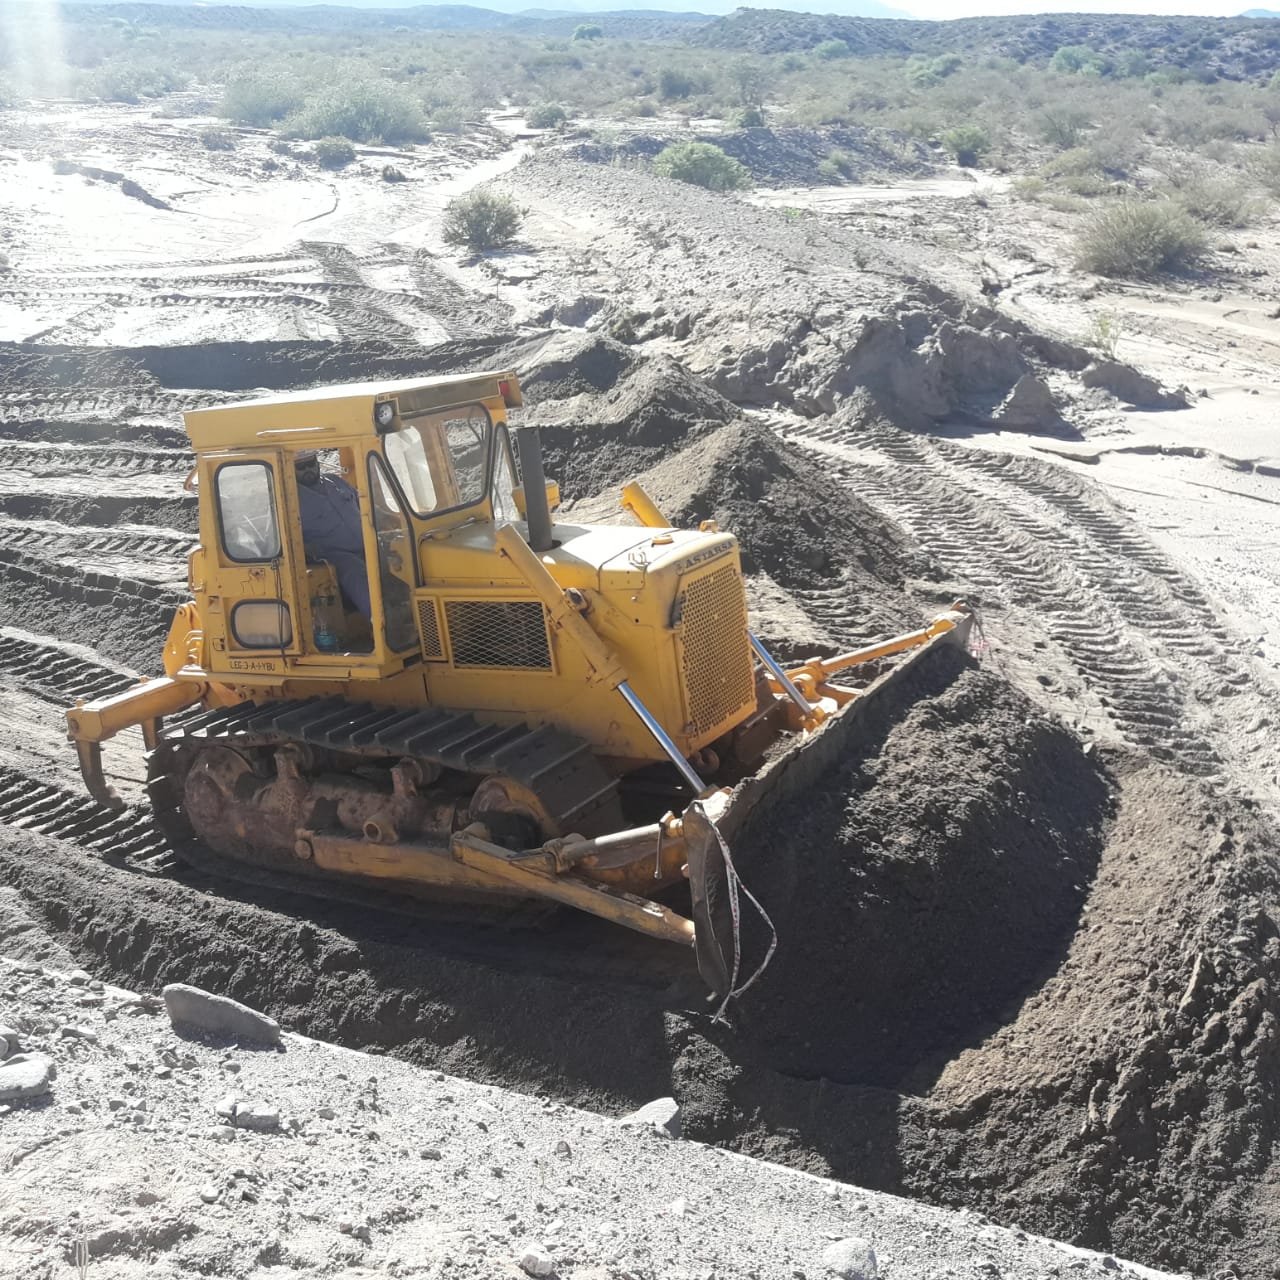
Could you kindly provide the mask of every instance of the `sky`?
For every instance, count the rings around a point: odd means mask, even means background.
[[[1031,0],[907,0],[885,0],[890,4],[918,18],[940,19],[984,15],[1005,15],[1054,12],[1099,12],[1179,15],[1236,16],[1250,8],[1280,8],[1280,0],[1212,0],[1078,0],[1074,3],[1038,2]]]

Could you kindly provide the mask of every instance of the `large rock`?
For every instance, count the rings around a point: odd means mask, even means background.
[[[1129,366],[1115,361],[1103,360],[1090,365],[1081,375],[1081,381],[1085,386],[1102,388],[1132,407],[1148,410],[1180,409],[1188,407],[1187,398],[1182,391],[1167,391],[1157,381]]]
[[[20,1053],[13,1055],[0,1064],[0,1102],[39,1096],[48,1092],[56,1075],[56,1068],[52,1060],[40,1053]]]
[[[1042,380],[1030,373],[1020,378],[995,415],[995,419],[1003,425],[1015,428],[1034,431],[1052,428],[1061,422],[1061,416],[1050,390]]]
[[[626,1125],[650,1125],[666,1136],[680,1138],[682,1130],[682,1118],[680,1105],[672,1097],[664,1097],[653,1101],[621,1118],[620,1123]]]
[[[241,1040],[273,1045],[280,1043],[281,1035],[279,1024],[271,1018],[227,997],[216,995],[186,984],[170,984],[163,989],[163,998],[171,1023],[176,1027],[183,1025]]]
[[[6,1059],[12,1054],[19,1052],[21,1048],[21,1041],[19,1033],[13,1028],[0,1023],[0,1060]]]
[[[879,1275],[876,1255],[866,1240],[855,1236],[834,1241],[825,1248],[822,1255],[822,1263],[827,1272],[846,1280],[877,1280]]]

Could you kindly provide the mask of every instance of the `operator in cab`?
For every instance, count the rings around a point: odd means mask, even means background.
[[[354,488],[339,476],[322,472],[318,452],[304,449],[295,456],[295,470],[305,553],[308,559],[328,561],[333,567],[344,598],[367,620],[371,620],[371,599],[358,494]]]

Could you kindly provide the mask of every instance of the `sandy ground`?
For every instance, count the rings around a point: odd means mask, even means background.
[[[207,152],[197,140],[206,119],[161,119],[149,109],[57,106],[0,120],[0,244],[12,266],[0,279],[0,938],[49,963],[72,959],[139,987],[186,976],[251,997],[316,1034],[613,1113],[673,1088],[698,1136],[793,1165],[988,1213],[1165,1266],[1271,1280],[1280,1220],[1271,1180],[1279,1013],[1272,817],[1279,807],[1280,593],[1276,592],[1269,274],[1280,245],[1274,226],[1231,238],[1203,281],[1108,289],[1068,271],[1069,226],[991,182],[947,174],[835,189],[789,187],[735,199],[672,186],[638,170],[533,147],[511,116],[412,152],[365,149],[350,170],[329,175],[241,130],[234,152]],[[779,999],[726,1034],[708,1028],[670,967],[589,930],[558,929],[534,945],[444,928],[432,932],[184,871],[141,809],[106,817],[83,795],[59,731],[62,707],[154,667],[193,527],[178,412],[253,389],[471,367],[510,362],[527,374],[529,410],[571,500],[613,512],[618,481],[638,473],[676,520],[716,518],[743,538],[757,625],[779,652],[856,645],[965,596],[980,609],[983,682],[930,691],[870,744],[832,803],[808,813],[853,894],[847,916],[875,919],[899,990],[926,1008],[950,988],[913,968],[950,937],[985,954],[983,990],[969,993],[941,1042],[925,1028],[884,1071],[797,1067],[770,1041]],[[1044,849],[1057,889],[1051,955],[1003,957],[1004,934],[942,928],[950,885],[971,906],[954,849]],[[528,209],[520,244],[476,261],[443,249],[439,217],[450,196],[487,180]],[[1079,378],[1096,316],[1120,316],[1116,356],[1191,394],[1188,409],[1141,413]],[[1061,419],[1013,431],[998,418],[1013,383],[1041,381]],[[1083,781],[1104,761],[1086,822],[1037,796],[1064,768]],[[140,742],[113,750],[109,767],[134,796],[143,771]],[[790,1044],[812,1066],[836,1040],[800,1001],[813,1029]],[[899,1020],[862,1008],[870,1059]],[[822,939],[805,924],[793,930],[791,964]],[[958,752],[966,768],[921,770]],[[386,162],[410,180],[384,183]]]

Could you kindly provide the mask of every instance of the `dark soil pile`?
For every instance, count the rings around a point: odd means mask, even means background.
[[[834,896],[837,907],[859,898],[832,961],[817,906],[767,895],[788,873],[772,864],[797,843],[781,823],[773,845],[740,845],[747,876],[779,919],[782,949],[761,993],[746,998],[741,1034],[757,1035],[761,1019],[774,1018],[792,1037],[760,1045],[777,1062],[821,1055],[836,1059],[818,1079],[746,1070],[734,1034],[674,1019],[675,1086],[691,1135],[886,1190],[989,1213],[999,1220],[1162,1267],[1253,1280],[1280,1277],[1280,1233],[1272,1191],[1278,1112],[1274,1082],[1280,1075],[1280,831],[1245,802],[1212,796],[1201,784],[1136,754],[1110,755],[1101,774],[1058,746],[1051,726],[1005,722],[1011,742],[1043,751],[1039,778],[1006,761],[989,771],[993,781],[1031,787],[1044,815],[1023,809],[1031,847],[1050,850],[1078,811],[1084,847],[1097,849],[1097,871],[1075,919],[1067,866],[1022,885],[1034,901],[1001,892],[981,849],[922,895],[917,863],[896,849],[942,847],[917,809],[950,791],[945,774],[982,784],[965,757],[988,750],[966,739],[995,727],[983,719],[921,733],[935,706],[909,711],[902,726],[914,725],[916,771],[895,754],[898,732],[857,765],[863,813],[849,816],[848,829],[868,839],[878,880],[909,902],[871,901],[852,888]],[[865,1079],[879,1078],[881,1054],[907,1071],[891,1086],[835,1083],[856,1063]],[[1115,789],[1115,815],[1101,831],[1078,801],[1098,798],[1098,787]],[[988,680],[971,673],[938,700],[940,708],[974,701]],[[917,1014],[918,1002],[953,1029],[952,1043],[944,1046]],[[986,901],[990,919],[965,948],[957,935]],[[952,967],[914,969],[913,945]],[[1042,945],[1018,928],[1038,916],[1049,932]],[[968,1029],[948,1008],[948,995],[971,1003]],[[1014,708],[991,689],[999,723]],[[880,951],[858,940],[859,929],[888,942]],[[970,971],[986,970],[988,1001]],[[846,1045],[846,1055],[827,1055],[827,1039]],[[802,805],[790,814],[799,829],[809,822]],[[864,962],[861,970],[840,967],[848,954]]]
[[[772,1066],[787,1074],[892,1086],[929,1055],[950,1052],[1054,971],[1072,935],[1099,857],[1110,805],[1107,781],[1073,735],[1035,711],[1027,699],[953,647],[926,654],[900,687],[872,701],[845,758],[814,787],[772,810],[760,808],[738,838],[740,871],[771,915],[783,944],[775,960],[743,1005],[742,1017]]]
[[[643,356],[611,338],[564,333],[509,349],[508,354],[521,374],[527,405],[520,422],[539,427],[548,475],[560,481],[565,498],[585,497],[622,484],[685,443],[738,416],[734,406],[675,361],[665,357]]]

